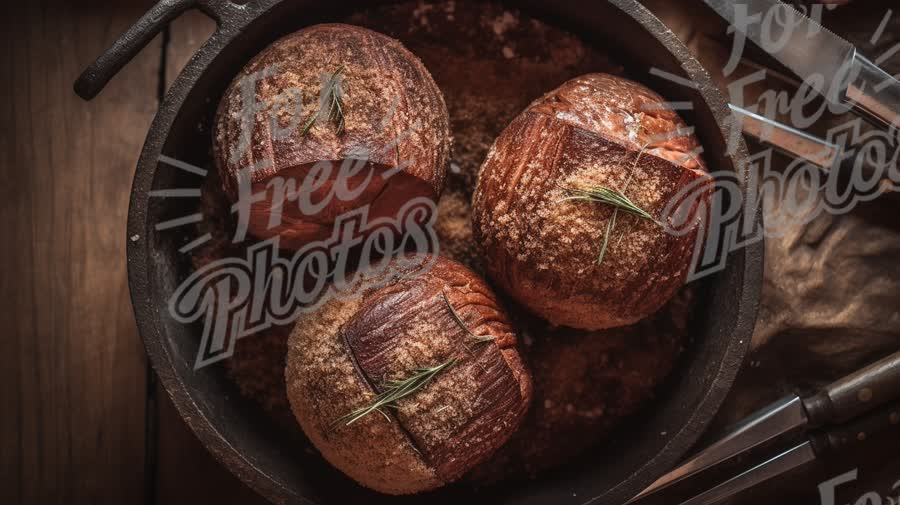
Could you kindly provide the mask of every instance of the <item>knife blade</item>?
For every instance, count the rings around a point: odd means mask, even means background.
[[[843,151],[841,147],[797,129],[770,119],[732,104],[728,104],[730,109],[740,123],[744,133],[760,141],[773,146],[793,157],[804,159],[824,169],[830,169],[841,155]]]
[[[680,505],[710,505],[831,453],[839,451],[853,444],[864,442],[883,432],[900,429],[900,403],[879,409],[849,423],[826,431],[810,433],[808,440],[690,499]]]
[[[725,482],[682,503],[681,505],[708,505],[719,501],[812,461],[817,458],[810,442],[805,442],[770,459]]]
[[[830,384],[812,396],[804,397],[793,395],[784,398],[750,415],[716,442],[701,451],[677,468],[659,479],[627,503],[630,503],[657,492],[753,449],[764,443],[798,429],[846,422],[900,397],[900,350]]]
[[[734,28],[798,76],[811,88],[833,104],[851,108],[858,114],[883,128],[892,128],[896,136],[900,137],[900,82],[860,54],[852,44],[788,5],[775,0],[703,0]]]
[[[738,31],[797,75],[805,80],[819,93],[835,99],[835,103],[840,103],[841,93],[827,93],[828,88],[834,85],[832,77],[845,74],[850,66],[856,50],[852,44],[807,17],[788,5],[775,0],[703,0]]]
[[[727,435],[699,453],[695,457],[659,479],[627,503],[633,502],[670,486],[704,470],[744,453],[766,442],[807,425],[808,419],[801,398],[795,394],[784,398],[752,414],[744,421],[729,431]]]

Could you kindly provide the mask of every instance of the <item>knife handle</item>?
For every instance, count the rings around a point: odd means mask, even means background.
[[[826,387],[814,396],[804,399],[803,403],[811,427],[819,427],[829,424],[839,424],[855,418],[884,404],[900,397],[900,350],[887,357]]]
[[[847,424],[823,431],[810,433],[809,439],[811,446],[817,457],[844,449],[854,444],[862,443],[888,431],[893,431],[900,434],[900,403],[894,403],[888,407],[884,407]]]
[[[851,70],[852,81],[848,84],[845,100],[852,105],[853,109],[865,118],[885,129],[889,129],[900,139],[900,83],[894,77],[860,54],[855,53]]]

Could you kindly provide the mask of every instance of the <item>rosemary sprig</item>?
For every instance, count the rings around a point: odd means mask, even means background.
[[[436,376],[444,370],[451,367],[457,362],[457,358],[452,358],[435,367],[418,368],[407,378],[400,380],[391,380],[384,383],[382,387],[383,391],[376,397],[371,405],[357,409],[333,421],[335,426],[342,423],[348,426],[372,413],[377,412],[387,417],[383,409],[388,408],[398,408],[397,402],[402,399],[414,393],[427,384]]]
[[[382,386],[382,393],[376,396],[372,404],[355,410],[335,420],[332,425],[336,426],[342,423],[346,426],[350,425],[372,413],[377,412],[389,419],[383,409],[388,408],[397,408],[399,400],[412,394],[430,382],[433,378],[444,370],[451,367],[457,363],[458,358],[451,358],[443,363],[433,367],[418,368],[406,379],[386,381]],[[494,341],[496,337],[489,335],[476,335],[465,325],[460,316],[450,302],[446,292],[442,291],[443,300],[455,322],[477,343],[485,343]]]
[[[327,119],[335,123],[336,131],[339,136],[343,132],[345,123],[342,97],[343,93],[340,76],[345,69],[345,65],[341,65],[326,81],[320,94],[319,109],[315,111],[305,125],[301,132],[301,136],[305,136],[310,130],[322,113],[323,108],[327,103],[329,107]]]
[[[494,341],[496,337],[489,335],[475,335],[465,324],[450,302],[446,294],[446,292],[442,291],[442,295],[451,315],[456,322],[468,335],[474,339],[476,343],[485,343]]]
[[[609,244],[610,236],[615,226],[619,210],[653,222],[658,225],[662,225],[656,218],[636,204],[621,191],[603,186],[596,186],[589,188],[562,188],[568,196],[559,201],[583,201],[594,202],[612,206],[614,210],[607,224],[597,262],[599,267],[602,263]]]
[[[607,227],[603,237],[603,240],[597,261],[598,267],[602,264],[608,246],[611,233],[615,226],[618,213],[618,207],[613,212],[611,217],[607,224]]]
[[[598,268],[602,263],[608,247],[611,234],[616,225],[618,214],[620,210],[630,213],[644,219],[648,219],[660,226],[664,225],[628,198],[624,193],[628,188],[638,167],[638,163],[647,148],[655,142],[652,136],[641,148],[636,156],[629,175],[621,191],[617,189],[600,186],[585,189],[571,188],[562,188],[569,196],[559,201],[576,200],[597,202],[610,205],[614,207],[612,214],[607,224],[597,261]],[[621,235],[616,244],[620,244],[624,235]],[[643,123],[639,122],[639,130],[643,130]]]
[[[653,222],[657,224],[661,224],[650,214],[641,208],[619,190],[598,185],[594,187],[585,189],[575,188],[562,188],[569,195],[559,201],[565,201],[574,200],[595,202],[612,206],[616,208]]]

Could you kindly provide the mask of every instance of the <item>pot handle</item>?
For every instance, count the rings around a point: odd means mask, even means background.
[[[228,8],[236,5],[227,0],[160,0],[121,36],[117,39],[115,43],[82,73],[74,83],[74,92],[84,100],[90,100],[97,96],[110,80],[139,52],[174,19],[190,9],[197,8],[217,23],[217,32],[222,25],[223,20],[233,13]]]

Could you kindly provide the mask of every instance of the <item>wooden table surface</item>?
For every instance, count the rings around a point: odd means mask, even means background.
[[[96,100],[85,103],[72,92],[74,78],[154,3],[147,0],[120,2],[75,2],[48,0],[18,3],[1,21],[5,50],[1,147],[6,182],[0,190],[0,225],[8,235],[0,246],[0,297],[4,302],[0,325],[7,335],[0,361],[0,462],[3,470],[0,503],[72,504],[77,503],[131,504],[148,503],[266,503],[210,458],[180,418],[151,372],[135,324],[127,285],[125,259],[125,228],[131,179],[161,92],[213,28],[212,22],[195,12],[172,24],[168,38],[158,37],[116,77]]]
[[[74,78],[153,3],[146,0],[118,2],[43,0],[18,3],[1,21],[5,52],[0,150],[5,183],[0,190],[0,225],[7,235],[0,245],[0,299],[5,305],[0,315],[5,344],[0,356],[0,463],[2,467],[1,503],[73,504],[77,503],[128,504],[266,503],[211,459],[180,418],[148,366],[132,314],[125,270],[125,226],[131,180],[139,153],[162,91],[212,30],[212,22],[196,12],[175,21],[166,35],[158,37],[91,103],[83,102],[71,92]]]

